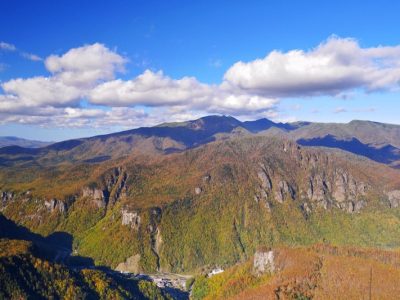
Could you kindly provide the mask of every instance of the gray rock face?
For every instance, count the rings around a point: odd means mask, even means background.
[[[122,214],[122,225],[129,226],[134,229],[138,230],[141,223],[141,219],[138,213],[136,212],[129,212],[128,210],[124,209],[123,208],[121,212]]]
[[[298,200],[308,205],[300,205],[301,209],[307,215],[317,208],[328,209],[335,207],[350,213],[355,213],[359,212],[367,205],[366,198],[367,194],[371,189],[371,185],[363,181],[362,173],[353,173],[353,168],[348,168],[337,162],[332,160],[330,156],[320,153],[308,153],[297,146],[295,143],[288,142],[283,144],[283,159],[272,160],[267,157],[262,162],[258,164],[257,173],[258,184],[254,196],[254,200],[258,203],[274,204],[275,202],[282,203],[286,200]],[[400,202],[392,195],[391,206],[400,206]]]
[[[349,173],[337,168],[329,177],[325,172],[313,174],[309,178],[306,193],[307,198],[316,206],[326,209],[335,206],[350,213],[359,212],[362,208],[366,206],[366,202],[363,199],[369,188],[369,186],[363,182],[356,181]]]
[[[84,187],[82,190],[82,196],[85,197],[91,198],[94,204],[99,208],[103,208],[110,204],[113,204],[126,194],[126,185],[127,175],[124,171],[123,173],[121,168],[115,168],[110,170],[107,174],[103,176],[98,184],[98,185],[102,187]]]
[[[295,198],[295,191],[292,187],[292,186],[288,184],[289,183],[284,180],[282,180],[278,182],[277,190],[275,190],[275,200],[276,200],[280,203],[282,203],[286,200],[284,199],[291,198],[293,201]]]
[[[257,174],[257,175],[261,182],[261,187],[264,189],[271,190],[272,188],[272,183],[271,179],[268,174],[267,174],[265,170],[260,170]]]
[[[275,271],[274,252],[272,251],[257,251],[254,256],[253,265],[253,271],[258,275],[260,275],[266,273],[272,273]]]
[[[326,200],[329,198],[329,187],[330,185],[324,173],[320,174],[311,175],[309,179],[308,185],[307,195],[310,200],[319,203],[319,206],[325,207],[326,209],[328,204]]]
[[[82,191],[82,196],[85,197],[91,198],[93,202],[98,208],[102,208],[106,206],[107,202],[106,201],[106,196],[103,190],[96,188],[94,188],[84,187]]]
[[[52,212],[57,211],[61,213],[65,213],[67,209],[67,204],[64,202],[53,198],[49,200],[45,200],[44,204],[46,208],[49,212]]]
[[[127,187],[126,188],[127,173],[122,171],[122,168],[114,168],[104,179],[105,190],[108,197],[107,202],[109,201],[113,204],[119,200],[119,199],[125,195]]]
[[[272,194],[272,188],[273,188],[271,176],[272,171],[269,167],[264,164],[260,163],[260,169],[257,174],[257,176],[261,183],[259,187],[259,191],[257,193],[254,197],[255,201],[258,203],[261,201],[264,205],[268,212],[271,212],[271,204],[269,199]]]
[[[387,193],[387,194],[391,209],[392,208],[396,208],[400,206],[400,190],[394,190]]]

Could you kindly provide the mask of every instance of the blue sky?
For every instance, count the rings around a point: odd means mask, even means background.
[[[355,119],[366,119],[397,124],[400,110],[398,84],[400,77],[400,29],[400,2],[394,1],[262,1],[31,1],[2,0],[0,4],[0,127],[0,135],[13,135],[29,138],[54,141],[109,132],[144,125],[153,125],[166,120],[182,120],[211,113],[229,114],[245,120],[266,117],[278,121],[296,121],[346,122]],[[305,69],[295,74],[281,73],[284,68]],[[94,52],[99,60],[88,66],[85,62]],[[334,57],[340,62],[326,65],[323,59]],[[276,50],[280,55],[266,57]],[[324,67],[336,71],[331,74]]]

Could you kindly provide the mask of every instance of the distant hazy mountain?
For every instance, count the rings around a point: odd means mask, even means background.
[[[0,136],[0,147],[13,146],[17,146],[29,148],[37,148],[46,146],[52,143],[49,142],[45,142],[20,138],[12,136]]]

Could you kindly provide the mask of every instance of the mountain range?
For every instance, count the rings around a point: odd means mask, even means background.
[[[310,253],[312,264],[318,264],[326,259],[334,263],[336,257],[325,257],[312,246],[318,244],[355,248],[354,253],[373,253],[358,247],[393,249],[400,247],[400,173],[399,166],[400,126],[357,120],[346,124],[325,124],[305,122],[289,123],[275,123],[266,119],[242,122],[230,116],[208,116],[194,121],[169,123],[87,138],[64,141],[39,148],[12,146],[0,148],[0,238],[27,240],[40,248],[50,262],[68,266],[69,262],[90,260],[90,267],[102,268],[135,274],[162,274],[179,273],[194,275],[196,279],[194,286],[195,299],[213,298],[219,290],[203,275],[220,268],[229,269],[249,262],[261,246],[269,249],[304,248],[304,256],[293,256],[295,260],[306,261]],[[242,283],[257,284],[259,278],[245,268],[239,277]],[[273,294],[280,290],[289,291],[286,285],[269,285]],[[312,291],[299,288],[303,296],[312,295]],[[346,266],[353,260],[342,254]],[[389,267],[398,268],[397,262]],[[395,254],[382,252],[382,256]],[[320,278],[330,279],[318,273]],[[239,291],[252,292],[244,288]]]
[[[81,162],[96,163],[136,153],[143,153],[166,154],[184,151],[213,141],[253,135],[269,137],[276,136],[295,141],[302,146],[315,146],[341,149],[395,167],[400,166],[400,126],[367,121],[352,121],[346,124],[301,122],[289,123],[276,123],[266,119],[242,122],[230,116],[208,116],[192,121],[173,123],[166,123],[151,127],[144,127],[126,131],[80,139],[69,140],[34,149],[30,146],[17,145],[0,148],[0,164],[5,166],[38,164],[43,165],[51,165],[61,163],[72,163]]]

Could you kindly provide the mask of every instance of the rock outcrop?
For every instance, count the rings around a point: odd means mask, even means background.
[[[255,253],[253,263],[253,270],[255,274],[259,275],[267,273],[271,273],[275,272],[274,252],[271,250],[260,250]]]
[[[357,181],[350,173],[340,169],[336,169],[330,176],[325,172],[311,175],[308,181],[307,196],[308,199],[317,206],[326,209],[334,206],[351,213],[360,211],[366,204],[364,198],[369,188],[367,184],[361,181]]]
[[[390,205],[391,208],[395,208],[400,207],[400,190],[392,190],[394,191],[387,192],[387,195]]]
[[[44,205],[49,212],[52,212],[57,211],[61,213],[65,213],[67,209],[67,204],[64,202],[54,198],[53,198],[49,200],[45,200]]]
[[[275,200],[279,202],[279,203],[283,203],[286,199],[290,198],[291,200],[295,200],[295,196],[296,194],[295,190],[288,182],[284,180],[280,180],[277,185],[277,189],[275,191]]]
[[[86,197],[91,198],[93,203],[99,208],[105,208],[109,203],[113,204],[121,198],[125,194],[126,190],[126,184],[127,176],[126,172],[123,172],[121,168],[113,168],[99,179],[99,183],[96,183],[95,186],[87,187],[82,188],[82,197]]]
[[[130,226],[133,229],[138,230],[141,224],[141,218],[138,212],[131,212],[126,209],[122,209],[121,211],[122,217],[122,225],[126,226]]]
[[[98,188],[92,187],[93,188],[88,187],[84,187],[82,191],[82,197],[86,197],[91,198],[93,203],[99,208],[103,208],[107,205],[106,196],[105,192],[102,190]]]
[[[280,161],[269,160],[267,156],[264,161],[258,165],[257,177],[259,184],[257,191],[254,196],[256,202],[263,201],[268,210],[271,210],[272,205],[275,201],[281,204],[287,200],[299,200],[304,203],[300,206],[307,215],[317,208],[329,209],[335,207],[350,213],[360,212],[367,204],[366,199],[367,192],[371,189],[370,185],[352,174],[350,170],[337,166],[336,162],[330,161],[329,156],[319,153],[310,153],[302,149],[291,143],[285,143],[283,147],[285,165]],[[395,197],[391,196],[393,205],[397,205]],[[306,206],[302,205],[307,202]],[[282,168],[283,164],[286,168]]]

